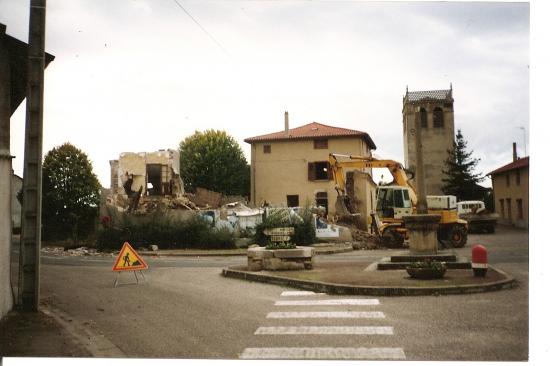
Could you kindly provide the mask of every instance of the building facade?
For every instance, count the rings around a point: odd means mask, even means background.
[[[330,153],[352,154],[366,156],[371,156],[371,150],[376,149],[375,144],[367,133],[348,129],[330,126],[314,122],[296,128],[288,129],[288,114],[285,114],[285,130],[273,133],[244,139],[251,145],[251,201],[255,206],[260,206],[266,203],[274,207],[296,207],[311,204],[325,207],[328,216],[334,214],[336,197],[335,184],[329,171],[328,157]]]
[[[495,212],[499,214],[499,223],[511,225],[518,227],[525,228],[529,228],[529,157],[517,158],[515,151],[515,143],[514,145],[514,153],[512,162],[495,170],[488,174],[491,176],[495,203]]]
[[[417,111],[420,119],[424,169],[427,195],[442,195],[444,161],[448,158],[448,150],[452,149],[454,141],[454,101],[451,88],[447,90],[415,91],[407,90],[403,100],[402,112],[403,118],[404,167],[414,172],[416,168],[415,129],[415,114]],[[411,183],[415,184],[414,178]]]

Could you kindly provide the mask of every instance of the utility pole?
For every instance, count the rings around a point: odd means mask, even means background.
[[[10,269],[10,255],[12,243],[12,211],[11,207],[12,189],[11,185],[12,179],[12,157],[10,151],[10,128],[11,106],[11,76],[10,57],[7,47],[7,42],[5,34],[6,27],[0,23],[0,257],[4,265],[0,264],[0,317],[12,308],[13,304],[13,297],[11,292]]]
[[[22,222],[20,264],[21,277],[20,293],[23,310],[28,311],[37,311],[39,302],[40,274],[41,220],[42,186],[42,154],[43,120],[44,71],[45,65],[45,40],[46,0],[31,0],[30,7],[28,53],[28,76],[25,135],[23,188]]]

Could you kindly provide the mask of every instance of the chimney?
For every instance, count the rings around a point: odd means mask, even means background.
[[[285,133],[286,137],[289,137],[289,122],[288,111],[285,111]]]
[[[514,161],[518,160],[516,145],[515,141],[513,144],[513,161],[516,162]]]

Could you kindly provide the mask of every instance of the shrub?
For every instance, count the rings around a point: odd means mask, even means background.
[[[272,250],[277,249],[294,249],[296,248],[296,244],[289,242],[270,242],[266,245],[266,249]]]
[[[227,229],[220,229],[214,228],[197,214],[185,221],[171,221],[163,212],[158,212],[142,222],[127,214],[121,214],[116,221],[121,223],[105,227],[98,233],[97,246],[99,250],[118,250],[125,241],[136,247],[142,247],[155,244],[161,249],[184,249],[188,248],[207,249],[228,249],[235,248],[235,240],[231,231]]]
[[[265,231],[263,230],[278,227],[294,227],[294,233],[291,237],[290,242],[300,245],[309,245],[314,243],[316,239],[313,214],[310,208],[302,209],[296,213],[290,209],[283,208],[285,209],[270,209],[265,215],[263,222],[255,226],[256,231],[254,239],[258,245],[263,246],[270,244],[270,238],[262,232]]]

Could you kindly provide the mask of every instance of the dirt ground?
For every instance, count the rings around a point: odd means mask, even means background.
[[[16,311],[12,311],[5,316],[0,321],[0,357],[90,357],[91,355],[88,351],[74,341],[70,334],[58,324],[56,320],[42,312],[30,313]]]

